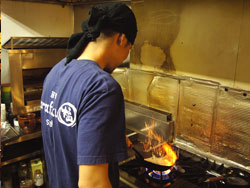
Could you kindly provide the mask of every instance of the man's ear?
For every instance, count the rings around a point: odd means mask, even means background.
[[[126,44],[126,38],[125,34],[121,33],[120,32],[118,39],[118,45],[123,46],[127,45]]]

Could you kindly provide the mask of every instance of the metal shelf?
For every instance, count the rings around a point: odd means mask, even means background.
[[[33,139],[38,138],[42,136],[42,133],[40,127],[36,129],[35,132],[28,134],[20,134],[20,135],[13,138],[7,140],[3,142],[2,141],[2,146],[5,146],[3,147],[19,143],[25,141],[27,141]]]
[[[13,141],[8,142],[5,144],[3,145],[6,146],[12,145],[14,144],[29,140],[37,138],[42,136],[42,135],[41,131],[40,131],[26,135],[21,136],[17,139]]]
[[[40,144],[40,140],[42,136],[42,134],[40,126],[37,126],[34,132],[29,134],[26,134],[22,133],[5,141],[1,143],[1,153],[2,161],[1,166],[4,166],[17,162],[43,154],[43,149],[39,147],[41,146],[35,147],[34,148],[32,144],[36,144],[39,142]],[[24,152],[22,152],[18,154],[16,150],[20,150]],[[28,147],[30,149],[24,148],[23,148],[24,150],[20,149],[23,147]]]
[[[21,156],[11,159],[7,161],[2,162],[1,165],[1,166],[5,166],[10,164],[24,160],[29,158],[37,156],[42,154],[43,153],[39,150],[40,151],[36,151],[32,153],[31,153]]]

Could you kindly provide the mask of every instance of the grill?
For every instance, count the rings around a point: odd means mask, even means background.
[[[66,49],[68,38],[48,37],[12,37],[2,46],[6,49],[8,49],[9,60],[11,80],[13,111],[14,115],[30,112],[35,112],[40,111],[40,100],[42,92],[42,87],[43,81],[46,76],[53,66],[66,56]]]

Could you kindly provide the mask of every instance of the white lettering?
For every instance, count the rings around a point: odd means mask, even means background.
[[[55,108],[53,108],[55,118],[58,118],[57,113],[57,109]]]
[[[44,105],[43,101],[41,101],[41,106],[40,104],[41,109],[43,109],[43,105]]]
[[[49,110],[49,114],[53,117],[54,117],[54,115],[52,111],[53,111],[53,103],[55,102],[51,101],[50,105],[48,106],[50,106]]]
[[[48,113],[50,112],[48,111],[49,105],[44,103],[45,108],[45,112]]]
[[[72,127],[76,125],[76,121],[77,111],[76,107],[72,104],[68,102],[65,103],[61,105],[59,109],[55,108],[54,107],[54,101],[50,101],[50,103],[48,104],[42,101],[41,102],[41,110],[44,110],[44,112],[57,119],[60,123],[69,127]],[[53,125],[53,120],[46,119],[46,125],[50,126],[51,128]]]
[[[53,121],[48,119],[46,119],[46,125],[47,125],[51,127],[53,127]]]
[[[57,93],[53,91],[52,92],[50,97],[53,99],[56,99],[57,95]]]

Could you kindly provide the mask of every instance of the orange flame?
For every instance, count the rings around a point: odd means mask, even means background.
[[[162,146],[163,149],[165,150],[166,154],[164,157],[164,161],[166,162],[167,166],[171,166],[174,165],[177,159],[177,156],[175,152],[171,147],[171,146],[166,143],[165,142]]]
[[[163,138],[155,132],[154,131],[155,125],[156,127],[156,122],[152,120],[151,121],[151,125],[150,125],[145,122],[145,126],[147,131],[147,140],[144,144],[144,149],[147,150],[152,149],[152,154],[156,156],[157,158],[161,158],[166,166],[170,166],[174,165],[177,159],[177,156],[175,152],[170,145],[163,141]]]

